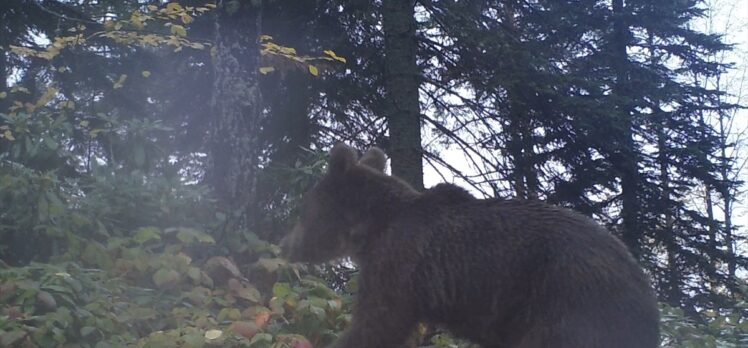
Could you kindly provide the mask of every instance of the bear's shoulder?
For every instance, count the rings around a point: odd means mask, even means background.
[[[477,201],[478,199],[476,198],[466,190],[454,184],[449,184],[443,183],[435,186],[424,191],[421,196],[422,201],[430,203],[450,205]]]

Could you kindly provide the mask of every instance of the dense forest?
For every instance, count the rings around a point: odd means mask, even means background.
[[[0,10],[0,346],[37,347],[325,347],[350,323],[350,304],[356,293],[356,265],[346,262],[318,266],[288,263],[279,256],[278,243],[296,218],[299,197],[325,172],[327,150],[340,141],[362,150],[378,145],[390,156],[390,172],[419,189],[437,182],[455,182],[481,197],[537,199],[574,209],[599,221],[622,240],[651,277],[661,303],[663,347],[738,347],[748,345],[748,318],[745,235],[736,212],[743,190],[737,114],[744,108],[727,78],[737,68],[727,56],[736,47],[720,32],[701,29],[715,17],[714,3],[697,0],[456,1],[452,0],[382,1],[194,0],[162,1],[66,0],[2,0]],[[467,343],[424,324],[413,344],[422,347],[470,347]]]

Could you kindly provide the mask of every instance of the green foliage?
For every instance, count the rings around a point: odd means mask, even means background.
[[[211,5],[190,6],[173,2],[159,6],[107,1],[88,4],[67,3],[75,12],[39,20],[41,2],[27,2],[31,10],[9,32],[2,75],[12,86],[0,85],[0,259],[0,346],[166,347],[187,346],[302,347],[327,345],[349,322],[356,281],[348,264],[305,270],[279,260],[277,245],[265,240],[277,237],[277,230],[225,231],[227,213],[216,211],[208,189],[198,183],[209,164],[198,156],[207,150],[201,126],[214,120],[209,112],[211,59]],[[495,151],[528,141],[524,161],[539,169],[552,158],[573,175],[566,182],[563,173],[541,172],[542,180],[556,187],[537,188],[552,199],[592,214],[605,211],[605,205],[594,202],[601,189],[615,189],[610,153],[618,153],[609,135],[620,133],[606,93],[604,54],[581,54],[572,47],[606,47],[590,43],[614,21],[588,21],[609,7],[534,4],[516,8],[519,37],[531,38],[520,40],[471,17],[509,13],[494,3],[429,2],[419,22],[422,39],[423,87],[435,119],[435,143],[458,142],[470,152],[483,150],[509,160],[515,154]],[[387,144],[386,129],[374,115],[383,113],[382,45],[378,3],[289,2],[264,2],[268,35],[259,37],[260,73],[268,118],[262,151],[268,164],[259,178],[265,199],[261,216],[275,223],[293,217],[296,200],[322,173],[325,163],[322,152],[299,153],[300,147],[322,148],[336,139]],[[740,301],[734,309],[703,310],[697,322],[678,309],[663,307],[663,340],[666,347],[747,347],[745,305]],[[702,149],[710,143],[671,139],[674,162],[693,165],[709,161],[677,149]],[[663,126],[671,134],[687,134],[695,140],[711,140],[693,120],[673,118]],[[441,348],[470,346],[443,333],[432,334],[423,329],[424,345]],[[683,244],[704,229],[684,212],[678,222]],[[306,80],[347,62],[326,46],[357,60],[344,75]],[[661,211],[651,197],[643,207],[654,227]],[[652,93],[637,87],[638,100],[671,100],[671,96]],[[668,269],[686,276],[703,273],[696,266]],[[499,177],[478,176],[491,182],[512,181],[512,173],[498,173]],[[461,105],[450,102],[467,90],[477,96]],[[681,115],[699,116],[700,105],[687,104]],[[677,102],[713,97],[674,93]],[[651,185],[640,195],[658,197],[661,189]],[[529,123],[517,122],[506,110],[516,110]],[[649,120],[635,129],[658,129]],[[497,120],[484,130],[470,125]],[[458,130],[481,135],[476,142]],[[572,62],[559,74],[557,62]],[[30,32],[50,43],[27,39]],[[227,1],[228,10],[241,5],[239,1]],[[325,52],[316,56],[300,55],[296,52]],[[709,175],[700,174],[699,181],[711,182]],[[692,182],[687,175],[672,182]],[[687,173],[704,171],[699,164]],[[659,168],[643,162],[648,171]],[[509,166],[523,164],[517,157]],[[626,17],[638,21],[638,12]],[[485,13],[474,12],[485,4]]]
[[[701,313],[702,322],[698,323],[686,316],[682,309],[663,305],[661,311],[661,326],[663,342],[663,347],[706,348],[712,347],[716,348],[743,347],[748,344],[748,319],[745,315],[746,303],[742,300],[736,309],[729,312],[721,313],[711,310],[707,310]]]
[[[263,274],[270,291],[263,293],[258,290],[260,283],[245,278],[239,267],[228,258],[216,256],[196,262],[187,254],[195,248],[215,243],[210,236],[197,229],[143,227],[128,238],[110,238],[105,244],[89,241],[78,261],[49,264],[34,263],[28,266],[7,268],[0,271],[0,341],[4,346],[15,345],[33,347],[57,346],[75,344],[84,347],[199,347],[217,345],[232,347],[288,347],[294,341],[307,340],[315,345],[329,343],[350,320],[348,309],[350,298],[342,297],[328,288],[323,280],[301,275],[298,270],[278,259],[261,257],[250,266],[253,274]]]

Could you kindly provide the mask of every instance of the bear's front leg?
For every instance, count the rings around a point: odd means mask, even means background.
[[[417,323],[416,319],[406,304],[400,305],[375,297],[360,296],[350,327],[344,331],[340,338],[333,343],[329,348],[395,348],[406,347],[407,342]]]

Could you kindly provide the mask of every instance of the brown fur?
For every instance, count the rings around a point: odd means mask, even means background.
[[[351,327],[332,346],[339,348],[385,348],[402,346],[418,321],[436,324],[486,347],[527,348],[652,348],[659,346],[657,303],[646,276],[621,242],[593,221],[571,211],[534,201],[514,200],[479,200],[455,185],[441,184],[420,194],[399,179],[383,173],[385,158],[381,150],[371,149],[358,163],[355,150],[339,143],[331,152],[329,171],[303,199],[301,217],[293,232],[281,243],[290,261],[323,262],[350,255],[360,268],[359,293]]]

